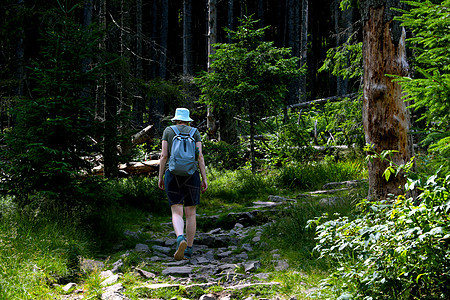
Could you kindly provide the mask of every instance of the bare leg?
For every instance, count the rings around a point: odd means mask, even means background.
[[[188,207],[184,207],[186,218],[186,225],[187,245],[190,247],[194,246],[193,245],[194,239],[196,231],[196,206],[186,206]]]
[[[175,233],[178,238],[179,235],[183,235],[184,229],[183,210],[183,205],[176,204],[171,206],[172,216],[172,221]]]

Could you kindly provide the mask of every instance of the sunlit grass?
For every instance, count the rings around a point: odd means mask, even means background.
[[[37,222],[33,220],[20,218],[15,216],[3,216],[0,221],[0,287],[0,299],[50,299],[53,283],[63,283],[76,275],[77,270],[73,260],[83,253],[86,247],[86,240],[78,231],[74,231],[70,226],[45,222]],[[47,298],[41,295],[49,295]]]
[[[95,299],[101,296],[101,279],[98,272],[83,274],[77,267],[76,261],[79,256],[92,257],[99,254],[109,257],[112,263],[123,253],[112,248],[119,239],[124,249],[133,248],[137,240],[122,239],[121,235],[125,229],[136,231],[141,230],[141,240],[147,240],[167,229],[161,228],[161,223],[170,221],[170,210],[163,193],[159,191],[154,178],[136,178],[108,182],[108,204],[104,209],[84,217],[85,223],[79,221],[83,219],[76,215],[74,221],[67,217],[50,216],[38,211],[20,211],[10,198],[0,198],[0,207],[2,214],[0,218],[0,299],[53,299],[62,292],[60,287],[55,289],[54,284],[62,285],[70,281],[78,282],[87,297]],[[197,213],[209,215],[217,214],[225,216],[231,211],[242,211],[251,206],[253,201],[264,200],[270,195],[282,195],[293,198],[305,190],[319,188],[326,182],[364,178],[364,165],[358,162],[342,162],[326,161],[319,163],[306,162],[254,174],[246,168],[232,171],[208,169],[209,189],[203,196]],[[308,299],[306,295],[321,279],[326,277],[328,265],[325,261],[317,261],[311,250],[314,246],[314,233],[306,228],[307,221],[325,212],[334,213],[336,209],[324,208],[317,205],[318,199],[301,198],[300,205],[292,205],[275,216],[276,221],[265,229],[262,236],[264,243],[249,254],[251,259],[261,260],[263,271],[271,272],[270,280],[282,282],[276,292],[301,299]],[[140,259],[131,254],[125,260],[123,283],[127,286],[127,294],[131,297],[165,297],[186,296],[186,292],[175,290],[163,290],[155,293],[132,288],[140,285],[139,279],[132,274],[134,267],[140,263]],[[272,250],[276,250],[281,259],[289,261],[289,269],[281,271],[276,270]],[[337,209],[344,214],[355,197],[362,196],[340,193],[332,196],[346,199],[346,205]],[[272,292],[253,290],[268,297]],[[254,235],[250,234],[243,242],[250,242]],[[151,269],[160,270],[155,264]],[[198,296],[195,291],[187,294]]]
[[[330,182],[337,182],[365,178],[367,177],[367,173],[364,162],[355,160],[357,161],[339,161],[335,162],[329,161],[297,163],[289,165],[280,169],[277,179],[277,186],[287,188],[294,189],[307,190],[320,189],[323,184]]]

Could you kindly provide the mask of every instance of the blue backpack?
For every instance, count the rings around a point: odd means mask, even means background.
[[[196,143],[194,138],[194,134],[197,129],[192,127],[188,134],[182,133],[181,134],[175,124],[174,126],[170,126],[175,133],[172,143],[171,151],[169,161],[169,171],[176,175],[185,176],[189,176],[193,174],[197,169],[196,152]]]

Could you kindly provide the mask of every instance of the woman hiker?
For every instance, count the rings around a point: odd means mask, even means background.
[[[196,231],[196,207],[200,202],[200,191],[204,192],[208,189],[204,158],[202,152],[201,136],[198,130],[189,126],[192,120],[189,115],[189,110],[185,108],[176,108],[175,116],[171,119],[176,125],[165,128],[162,138],[162,152],[160,158],[158,187],[162,190],[165,190],[171,207],[173,228],[177,237],[177,247],[174,256],[175,260],[180,260],[184,258],[191,259],[194,239]],[[191,135],[195,141],[197,163],[196,161],[192,175],[177,175],[173,173],[179,173],[168,169],[173,169],[171,160],[170,159],[174,137],[179,135],[186,136]],[[186,238],[184,232],[183,209],[186,216]],[[200,181],[200,173],[202,178]]]

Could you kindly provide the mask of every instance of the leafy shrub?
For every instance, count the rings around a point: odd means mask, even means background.
[[[327,145],[346,145],[350,147],[354,144],[361,148],[365,145],[365,140],[362,122],[362,102],[361,98],[353,99],[347,98],[339,102],[334,103],[330,102],[326,104],[323,110],[323,120],[325,128],[325,132],[329,137]]]
[[[158,189],[157,177],[132,177],[111,181],[109,185],[109,191],[112,193],[117,193],[119,204],[125,206],[129,205],[136,208],[145,209],[149,211],[159,213],[167,209],[168,204],[165,193]]]
[[[306,190],[316,189],[321,187],[324,184],[328,182],[336,182],[357,179],[361,179],[364,174],[364,167],[362,163],[357,161],[340,161],[336,162],[324,160],[320,162],[312,162],[300,164],[292,164],[286,167],[280,168],[276,181],[277,186],[288,188],[296,188]]]
[[[210,165],[214,168],[219,169],[236,169],[245,164],[246,156],[243,148],[239,145],[231,145],[223,141],[212,141],[207,138],[202,138],[202,147],[206,165]]]
[[[331,258],[339,265],[335,272],[324,282],[324,286],[331,284],[333,292],[342,299],[447,299],[450,282],[450,229],[449,174],[445,177],[434,175],[425,180],[409,180],[407,187],[411,190],[416,188],[421,192],[417,199],[398,196],[394,202],[388,201],[376,202],[362,201],[359,205],[360,212],[354,218],[344,217],[321,223],[320,218],[310,222],[320,224],[317,228],[317,245],[315,249],[323,257]]]
[[[241,169],[233,171],[208,169],[209,186],[206,196],[212,198],[220,198],[226,201],[240,201],[244,199],[254,199],[263,195],[267,195],[274,191],[272,180],[271,176],[264,176],[261,174],[253,174],[249,169]]]
[[[8,190],[17,195],[16,199],[24,204],[30,203],[29,195],[41,191],[49,191],[58,194],[70,195],[81,185],[73,179],[85,171],[90,170],[90,165],[84,158],[98,151],[90,140],[89,136],[94,136],[98,126],[91,118],[95,99],[86,92],[86,88],[96,83],[100,69],[95,67],[87,72],[82,69],[83,61],[95,58],[98,40],[101,36],[98,31],[85,28],[75,22],[61,11],[52,11],[55,18],[48,18],[50,24],[46,24],[45,43],[40,50],[44,60],[36,61],[30,71],[30,84],[33,88],[31,99],[24,97],[17,99],[17,104],[14,110],[15,126],[6,136],[6,147],[2,154],[1,168],[6,173],[5,180]]]
[[[280,126],[275,134],[267,135],[265,139],[258,140],[256,144],[263,163],[271,167],[275,166],[278,167],[288,164],[292,162],[301,161],[307,158],[315,157],[320,153],[310,146],[312,146],[310,132],[313,132],[314,124],[311,119],[307,119],[301,126],[293,122],[291,118],[289,122]]]
[[[400,84],[405,91],[404,95],[410,106],[419,116],[419,121],[426,121],[425,133],[427,136],[421,145],[430,146],[429,151],[436,153],[436,157],[440,164],[443,164],[447,172],[450,170],[450,105],[448,100],[450,96],[450,49],[448,45],[448,29],[450,25],[450,18],[448,18],[450,4],[450,0],[434,1],[414,1],[406,1],[410,11],[401,10],[401,16],[396,17],[396,20],[401,21],[403,26],[412,31],[411,37],[406,41],[414,50],[411,59],[416,72],[415,78],[403,77],[397,77],[396,81]]]
[[[52,284],[57,283],[62,284],[73,280],[79,273],[78,255],[86,256],[92,250],[92,246],[87,235],[78,226],[74,226],[71,219],[62,218],[58,221],[48,219],[41,217],[37,220],[33,214],[19,214],[15,205],[9,198],[0,198],[0,208],[3,213],[0,219],[0,299],[43,299],[42,295],[51,295]]]

